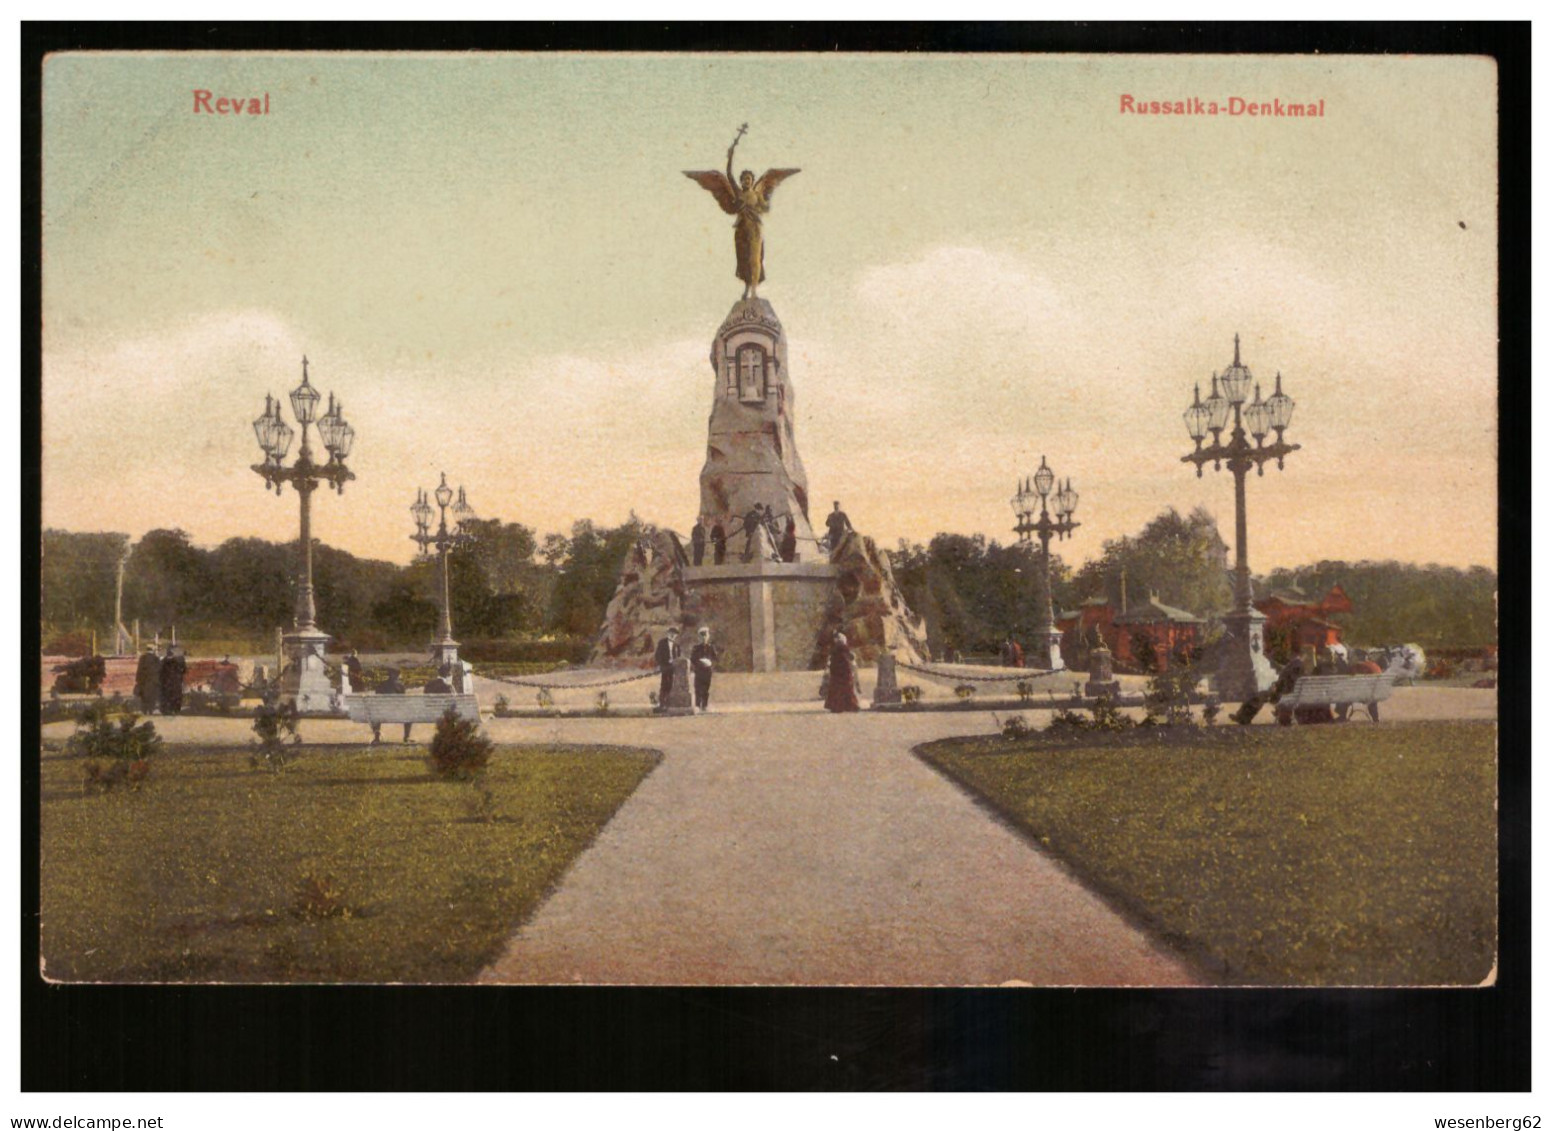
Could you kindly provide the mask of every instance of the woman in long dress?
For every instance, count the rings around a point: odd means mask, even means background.
[[[836,633],[830,649],[826,701],[826,709],[832,712],[855,712],[860,710],[857,686],[857,677],[854,658],[844,634]]]

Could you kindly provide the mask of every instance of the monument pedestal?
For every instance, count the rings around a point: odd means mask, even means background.
[[[662,705],[662,713],[671,716],[693,715],[695,711],[690,684],[690,658],[682,656],[673,663],[671,683],[668,698]]]
[[[722,651],[719,670],[757,672],[806,669],[836,583],[837,571],[830,564],[758,561],[683,567],[683,584],[704,622],[713,627],[713,640]]]
[[[331,637],[316,629],[295,629],[282,636],[282,647],[287,660],[280,681],[282,703],[294,706],[300,715],[337,715],[341,713],[341,704],[332,684],[325,658],[326,647]]]
[[[1091,698],[1107,697],[1113,700],[1120,695],[1120,683],[1114,678],[1113,667],[1113,656],[1108,648],[1101,646],[1091,650],[1090,658],[1090,671],[1089,678],[1083,689],[1085,696]]]
[[[1247,613],[1231,613],[1223,617],[1226,631],[1216,681],[1216,692],[1222,701],[1242,702],[1272,687],[1278,676],[1265,656],[1264,637],[1265,615],[1253,608]]]
[[[872,700],[872,706],[901,704],[902,696],[897,680],[897,662],[894,656],[887,652],[880,652],[877,661],[877,675]]]

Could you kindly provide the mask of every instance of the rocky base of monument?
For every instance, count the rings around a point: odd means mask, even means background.
[[[705,624],[722,653],[721,671],[812,670],[824,668],[835,631],[843,631],[860,663],[873,663],[883,651],[904,662],[923,663],[927,655],[925,624],[910,611],[899,591],[887,556],[871,539],[850,533],[833,563],[731,562],[724,566],[692,568],[675,533],[661,529],[645,536],[629,554],[588,661],[589,667],[651,669],[655,648],[670,626],[680,627],[684,649],[694,642],[696,629]]]
[[[687,647],[702,614],[694,594],[685,587],[683,568],[688,562],[679,538],[672,531],[658,530],[647,533],[629,553],[615,593],[606,610],[605,619],[588,659],[588,666],[620,668],[652,668],[655,645],[672,625],[680,628]]]
[[[835,591],[831,598],[815,646],[810,667],[824,667],[830,642],[837,630],[844,633],[857,661],[872,664],[885,651],[897,660],[923,665],[929,654],[925,622],[910,611],[893,576],[889,557],[868,537],[852,532],[847,534],[832,562],[838,571]]]

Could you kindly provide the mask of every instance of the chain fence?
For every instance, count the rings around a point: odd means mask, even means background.
[[[476,670],[474,674],[483,679],[515,686],[539,689],[550,691],[583,691],[599,689],[651,678],[660,678],[661,672],[656,668],[611,679],[586,683],[558,683],[489,674]]]
[[[1080,678],[1082,673],[1075,673],[1069,669],[1057,669],[1046,671],[1019,669],[1017,674],[1001,675],[981,675],[932,669],[903,661],[897,661],[898,668],[917,672],[929,678],[950,682],[965,683],[990,683],[1028,681],[1058,676],[1073,678],[1075,674]]]

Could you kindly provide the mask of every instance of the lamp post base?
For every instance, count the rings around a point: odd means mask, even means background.
[[[451,638],[442,638],[432,644],[432,663],[439,673],[444,667],[450,667],[457,671],[459,666],[459,658],[458,653],[459,643]]]
[[[1060,645],[1062,634],[1058,629],[1036,630],[1026,657],[1026,667],[1036,670],[1053,671],[1062,670],[1066,667],[1061,656]]]
[[[1266,657],[1264,635],[1265,615],[1252,608],[1248,613],[1231,613],[1224,617],[1226,634],[1216,679],[1216,692],[1223,702],[1242,702],[1268,689],[1276,682],[1277,674]]]
[[[282,635],[282,646],[286,659],[280,682],[282,704],[294,706],[299,715],[337,715],[342,712],[339,697],[333,686],[325,660],[325,650],[331,636],[315,629],[295,629]]]

